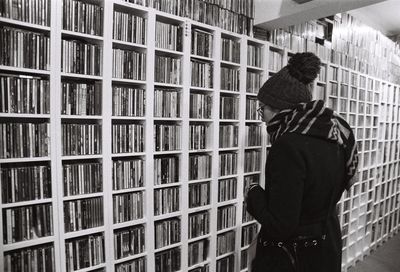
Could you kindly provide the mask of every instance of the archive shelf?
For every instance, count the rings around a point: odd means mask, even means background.
[[[48,124],[49,129],[52,118],[45,107],[52,107],[50,85],[52,79],[50,71],[53,66],[49,59],[50,52],[43,50],[42,58],[33,59],[26,56],[17,55],[16,62],[5,63],[5,59],[1,60],[0,71],[2,79],[2,86],[1,93],[3,102],[7,107],[3,107],[0,114],[2,119],[2,133],[10,135],[15,139],[2,141],[2,153],[9,148],[10,153],[3,156],[0,161],[2,179],[1,183],[0,210],[0,215],[4,220],[0,227],[1,234],[7,235],[0,240],[0,264],[2,271],[6,263],[11,267],[11,262],[15,270],[21,264],[16,261],[12,263],[11,256],[21,255],[24,250],[41,245],[48,245],[52,248],[59,246],[56,238],[58,231],[53,215],[55,211],[56,197],[54,193],[55,184],[52,174],[54,170],[54,165],[51,161],[51,151],[54,146],[50,141],[52,135],[51,131],[45,132],[39,128],[40,124]],[[49,46],[54,37],[50,31],[50,19],[42,25],[0,17],[0,25],[2,29],[9,27],[15,31],[23,31],[23,33],[35,35],[35,40],[40,41],[46,37],[49,41],[43,40],[42,46]],[[19,129],[10,127],[13,123],[30,130],[37,126],[38,130],[34,137],[39,135],[47,140],[46,148],[40,141],[39,143],[42,154],[36,153],[36,149],[32,145],[30,135],[27,140],[21,132],[21,138],[16,134]],[[39,233],[35,226],[28,221],[32,219],[32,210],[38,208],[44,213],[44,220],[39,223],[51,228],[45,233]],[[7,233],[9,226],[17,228],[21,227],[24,233],[29,231],[31,235],[26,236]],[[13,191],[10,196],[7,189],[10,186],[21,191],[21,187],[26,188],[25,194],[16,197]],[[39,94],[51,97],[46,101],[37,101],[33,96]],[[22,138],[26,142],[18,148],[15,144]],[[55,268],[54,262],[45,266],[49,269]],[[18,90],[9,85],[14,81],[18,86]],[[12,97],[18,95],[20,101],[14,102]],[[26,214],[24,219],[19,216],[21,211]],[[28,185],[37,186],[37,191],[31,190],[34,188]],[[39,65],[47,67],[39,70]],[[10,46],[6,42],[3,47]],[[29,148],[33,152],[26,152]],[[47,104],[42,110],[42,105]],[[11,221],[11,216],[16,218]],[[46,192],[42,190],[51,190]]]
[[[0,266],[4,265],[4,255],[11,250],[51,243],[55,251],[55,271],[66,271],[66,245],[72,238],[88,237],[95,232],[104,236],[104,262],[78,271],[113,270],[130,262],[145,262],[147,271],[156,271],[158,254],[174,249],[179,249],[181,258],[178,271],[187,271],[206,266],[212,271],[246,271],[246,257],[248,245],[242,246],[243,229],[257,223],[245,217],[244,194],[247,181],[264,181],[263,170],[246,172],[244,168],[247,151],[260,151],[259,169],[263,169],[266,158],[267,135],[262,121],[246,117],[246,111],[253,112],[252,108],[245,103],[247,99],[255,98],[257,91],[269,76],[285,65],[293,52],[266,42],[233,33],[149,8],[117,0],[107,1],[82,1],[98,5],[103,8],[101,35],[86,34],[62,29],[62,3],[52,3],[50,28],[0,17],[0,24],[50,35],[52,60],[49,71],[0,65],[0,72],[22,75],[41,76],[50,80],[51,88],[51,101],[50,114],[18,114],[2,113],[1,117],[14,122],[24,118],[43,120],[51,125],[51,154],[43,157],[0,159],[1,169],[15,163],[29,164],[43,163],[51,166],[52,198],[1,204],[1,214],[7,209],[49,203],[53,206],[54,236],[8,245],[0,244]],[[368,161],[360,170],[359,187],[354,187],[351,193],[344,195],[338,206],[343,234],[343,268],[347,267],[363,256],[370,247],[376,247],[394,232],[398,231],[399,215],[396,211],[396,198],[399,193],[399,158],[393,147],[398,146],[400,107],[397,97],[400,87],[384,80],[375,78],[326,61],[323,75],[316,83],[319,93],[314,96],[324,100],[345,117],[359,134],[361,164]],[[61,42],[64,37],[88,41],[102,47],[103,53],[101,60],[103,67],[101,75],[90,75],[61,72]],[[96,81],[101,82],[101,115],[66,115],[61,113],[61,83],[67,81],[88,83]],[[82,124],[101,124],[102,154],[91,155],[63,156],[62,149],[61,124],[74,122]],[[64,196],[63,184],[55,182],[63,179],[63,166],[72,163],[98,162],[102,165],[102,192],[70,196]],[[63,206],[66,201],[95,198],[100,196],[103,200],[104,225],[96,228],[65,233]],[[112,127],[116,124],[144,124],[143,150],[139,152],[112,153]],[[145,76],[140,79],[114,77],[113,72],[113,49],[121,49],[143,53],[146,57],[143,68]],[[119,230],[143,224],[145,231],[144,251],[118,260],[114,255],[114,236]],[[123,87],[142,90],[145,98],[143,114],[113,114],[113,87]],[[115,196],[143,193],[143,214],[141,218],[115,224],[113,203]],[[180,115],[173,117],[157,117],[154,113],[155,89],[177,90],[181,96]],[[179,150],[155,151],[154,128],[158,124],[181,125],[181,140]],[[136,180],[118,190],[113,187],[113,163],[143,160],[140,182]],[[156,249],[154,222],[177,218],[180,222],[180,242]],[[137,40],[117,38],[114,34],[114,11],[133,16],[141,22],[143,29]],[[177,182],[155,186],[155,161],[159,158],[178,157],[180,164]],[[180,60],[179,81],[172,83],[157,82],[154,67],[156,56],[170,57]],[[179,189],[179,210],[170,213],[154,215],[154,197],[157,190],[171,187]],[[259,136],[258,142],[247,143],[245,133],[238,133],[238,147],[219,148],[219,125],[235,125],[242,131],[249,127]],[[180,35],[182,49],[161,48],[155,44],[157,21],[182,28]],[[190,180],[189,165],[190,157],[199,155],[211,157],[211,175],[207,178]],[[204,241],[209,244],[207,258],[191,266],[185,254],[193,243]],[[209,204],[190,208],[190,191],[198,184],[209,184]],[[207,138],[205,148],[190,148],[189,131],[192,125],[203,125],[208,127]],[[218,208],[232,205],[236,208],[234,225],[222,230],[217,230]],[[237,155],[236,173],[220,176],[219,155],[230,151]],[[236,179],[236,197],[218,203],[219,180]],[[193,118],[189,113],[194,106],[190,103],[191,95],[206,95],[198,99],[210,99],[206,102],[212,105],[208,115],[200,114]],[[237,99],[237,117],[222,119],[220,115],[221,98],[232,97]],[[218,236],[232,232],[235,242],[231,251],[218,255]],[[221,88],[221,73],[226,67],[239,78],[236,89]],[[205,217],[201,220],[208,221],[208,226],[191,237],[189,223],[197,215]],[[196,61],[205,72],[203,78],[193,82],[192,74],[188,72]],[[226,39],[228,43],[233,43],[239,59],[232,59],[223,47]],[[113,18],[113,23],[105,22],[104,18]],[[337,76],[330,76],[333,70],[337,68]],[[255,64],[258,54],[262,57],[259,63]],[[249,51],[259,52],[253,55]]]

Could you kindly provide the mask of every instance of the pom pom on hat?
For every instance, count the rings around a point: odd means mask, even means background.
[[[297,53],[293,55],[289,61],[288,65],[283,68],[278,72],[268,79],[260,89],[257,97],[259,101],[273,108],[281,110],[293,107],[294,106],[299,103],[312,101],[312,95],[308,86],[307,85],[314,81],[320,71],[321,62],[319,58],[312,53],[308,52],[306,53]]]

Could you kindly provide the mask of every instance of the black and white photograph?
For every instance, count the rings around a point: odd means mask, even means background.
[[[400,0],[0,0],[0,272],[400,272]]]

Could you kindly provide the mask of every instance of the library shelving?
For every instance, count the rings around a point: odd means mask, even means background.
[[[19,46],[26,45],[24,39],[34,38],[42,51],[27,50],[15,48],[13,56],[1,55],[0,70],[1,99],[0,108],[1,129],[0,162],[1,177],[0,214],[3,222],[0,226],[0,267],[5,271],[19,271],[25,259],[49,271],[181,271],[202,272],[247,271],[247,250],[260,225],[246,212],[245,195],[250,183],[257,182],[264,186],[264,168],[269,146],[265,126],[258,115],[257,92],[266,79],[285,65],[294,52],[280,46],[162,11],[165,7],[152,8],[140,5],[139,1],[101,0],[68,0],[51,2],[47,0],[31,0],[16,8],[27,9],[33,4],[42,6],[32,14],[4,12],[0,14],[1,39],[10,47],[13,34],[21,39]],[[349,122],[356,134],[360,155],[359,181],[350,191],[345,193],[338,205],[343,236],[343,270],[350,266],[397,231],[399,226],[400,162],[399,152],[400,116],[400,86],[324,60],[321,73],[315,84],[314,98],[322,99]]]
[[[14,7],[9,7],[2,11],[0,27],[2,44],[4,47],[0,62],[0,75],[2,103],[0,114],[2,139],[0,160],[1,166],[1,191],[0,202],[2,223],[0,229],[2,236],[0,243],[1,252],[0,259],[1,269],[7,271],[17,271],[26,265],[25,260],[29,259],[38,266],[51,270],[58,268],[55,257],[59,246],[58,236],[59,230],[57,223],[57,185],[55,181],[56,169],[52,150],[56,147],[51,140],[55,138],[53,125],[55,120],[51,113],[56,97],[52,91],[51,85],[55,79],[51,72],[55,66],[53,61],[54,53],[50,50],[54,45],[55,37],[52,31],[55,21],[49,14],[55,10],[47,4],[48,0],[34,2],[41,5],[44,9],[36,9],[30,14],[12,12]],[[28,1],[19,8],[26,8],[34,1]],[[37,53],[33,54],[28,48]]]

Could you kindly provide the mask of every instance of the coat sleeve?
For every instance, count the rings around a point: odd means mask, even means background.
[[[299,223],[303,195],[304,181],[306,174],[306,163],[299,150],[287,137],[282,136],[271,148],[268,158],[266,170],[266,181],[268,193],[268,199],[266,192],[259,186],[254,187],[248,192],[247,203],[247,210],[262,226],[264,231],[268,236],[278,240],[285,240],[289,238],[296,229]]]

